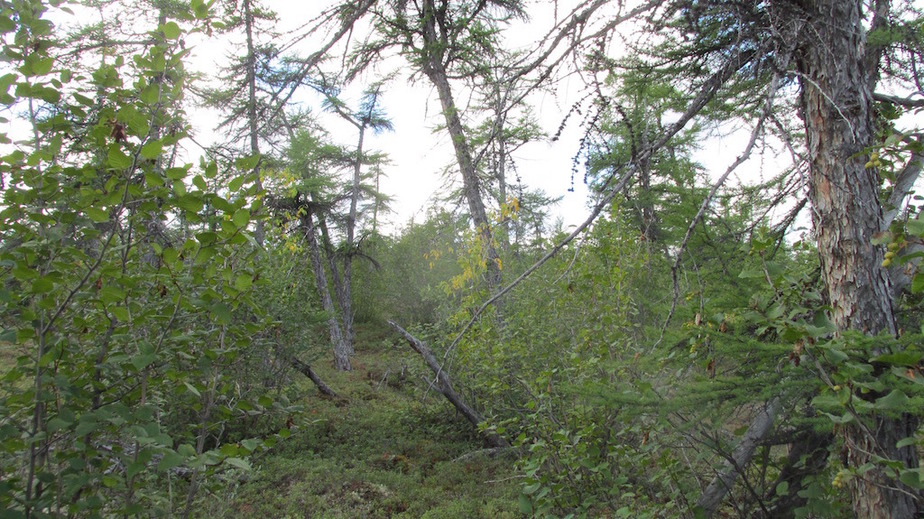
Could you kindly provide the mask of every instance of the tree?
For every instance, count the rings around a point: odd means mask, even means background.
[[[269,61],[275,57],[276,52],[274,44],[258,42],[257,37],[261,35],[264,41],[278,37],[265,25],[275,20],[275,14],[261,6],[253,0],[234,0],[223,3],[226,21],[220,24],[221,33],[229,34],[242,29],[244,33],[243,56],[232,56],[232,62],[220,79],[221,86],[206,89],[203,94],[206,105],[221,109],[226,115],[217,129],[228,129],[227,142],[217,144],[219,152],[234,160],[246,155],[255,158],[250,174],[256,179],[258,191],[262,191],[262,180],[260,171],[266,161],[261,152],[261,140],[271,137],[273,133],[284,133],[282,122],[270,89],[266,84],[271,78],[264,77],[269,73]],[[258,218],[255,225],[255,241],[262,247],[265,235],[263,218]]]
[[[463,186],[463,193],[472,221],[480,236],[486,264],[486,283],[491,291],[498,290],[502,281],[500,260],[491,223],[483,197],[483,189],[472,139],[463,122],[463,107],[457,104],[451,82],[453,78],[471,78],[474,72],[482,68],[485,58],[494,52],[499,24],[512,17],[523,16],[523,6],[518,2],[500,1],[478,2],[453,2],[449,0],[425,0],[412,5],[414,12],[407,13],[409,5],[405,2],[390,4],[376,15],[375,25],[382,39],[368,43],[357,51],[359,67],[364,68],[385,48],[400,45],[402,54],[414,65],[415,71],[425,75],[437,91],[442,113],[453,147]]]
[[[0,427],[2,477],[0,507],[19,517],[134,515],[146,510],[187,515],[201,480],[217,472],[247,466],[248,448],[223,444],[226,425],[242,417],[240,404],[256,397],[232,375],[241,370],[250,332],[260,329],[258,320],[246,325],[231,318],[236,313],[254,313],[253,284],[257,277],[246,230],[251,213],[243,180],[219,190],[212,182],[217,173],[214,163],[197,172],[170,159],[188,136],[180,105],[188,86],[183,64],[182,26],[194,31],[209,10],[201,1],[184,8],[157,10],[155,19],[144,19],[150,39],[134,48],[130,58],[103,59],[86,74],[66,62],[70,48],[58,46],[58,29],[46,17],[50,8],[40,1],[5,5],[2,11],[3,54],[14,66],[2,84],[2,103],[23,115],[31,134],[14,143],[0,166],[2,182],[0,323],[3,342],[18,351],[21,358],[3,374]],[[165,488],[168,484],[187,498],[175,502]],[[55,19],[67,20],[66,11],[59,11]]]
[[[895,312],[887,273],[882,266],[883,252],[874,239],[884,228],[880,178],[869,157],[877,142],[873,93],[882,80],[901,82],[903,78],[889,73],[886,57],[906,53],[913,62],[920,58],[916,46],[881,38],[882,32],[899,31],[903,14],[917,16],[886,1],[869,3],[820,1],[806,3],[784,2],[733,4],[707,1],[665,4],[668,22],[660,27],[673,26],[681,37],[661,45],[662,54],[670,59],[663,69],[701,83],[704,92],[718,84],[722,95],[709,97],[714,108],[728,101],[740,103],[736,109],[726,105],[729,114],[742,114],[757,107],[765,96],[755,95],[755,87],[764,89],[770,76],[788,75],[798,82],[799,97],[794,101],[804,122],[805,140],[801,145],[791,134],[779,134],[784,141],[807,152],[808,180],[823,285],[836,337],[849,337],[850,330],[869,336],[896,336]],[[850,467],[875,467],[850,482],[854,511],[861,517],[912,517],[921,512],[919,491],[904,486],[877,459],[898,462],[902,470],[915,470],[919,464],[912,446],[898,447],[898,441],[913,436],[919,424],[910,414],[896,418],[884,412],[873,412],[866,422],[841,428]],[[869,353],[874,356],[884,353],[886,347],[874,348]],[[880,394],[858,395],[860,399],[880,398]],[[695,109],[695,103],[687,103],[687,113]],[[776,111],[775,119],[787,119]]]
[[[873,240],[884,227],[879,178],[876,169],[865,166],[875,142],[873,91],[877,84],[882,49],[868,42],[864,25],[864,5],[859,2],[819,1],[805,8],[805,30],[814,37],[805,39],[796,58],[801,90],[801,102],[810,166],[809,189],[824,284],[832,307],[831,319],[839,331],[854,330],[872,336],[883,334],[895,337],[898,333],[887,271],[882,267],[883,251]],[[896,418],[875,414],[867,425],[857,424],[844,430],[848,464],[858,468],[879,458],[900,462],[904,468],[917,468],[918,460],[914,446],[899,447],[898,442],[915,435],[919,421],[908,414]],[[851,480],[850,487],[854,510],[862,517],[908,518],[918,516],[924,508],[920,493],[896,482],[881,466],[862,476]],[[874,30],[889,23],[889,2],[879,0],[870,14]]]
[[[346,341],[352,353],[354,339],[354,318],[352,306],[353,290],[353,262],[359,251],[356,239],[357,221],[360,211],[359,203],[364,190],[363,181],[363,165],[377,166],[385,160],[380,156],[368,153],[365,148],[366,131],[371,131],[375,133],[394,129],[379,107],[379,101],[382,94],[382,84],[378,83],[366,89],[358,110],[354,112],[348,109],[329,88],[323,89],[328,106],[342,118],[354,127],[358,133],[357,142],[350,158],[352,175],[349,184],[349,208],[344,221],[345,239],[338,249],[341,253],[336,254],[326,231],[324,232],[326,249],[335,283],[335,292],[338,296],[341,318]],[[339,272],[338,266],[335,260],[338,256],[342,259],[342,272]],[[377,191],[371,194],[375,199],[379,196]]]

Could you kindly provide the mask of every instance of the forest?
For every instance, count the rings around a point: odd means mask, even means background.
[[[277,13],[269,0],[0,0],[0,518],[188,517],[451,518],[924,518],[924,271],[924,197],[915,193],[924,160],[924,6],[913,0],[395,0],[305,2],[303,19]],[[432,135],[446,145],[444,164],[412,175],[441,178],[441,189],[415,217],[397,221],[390,150],[373,147],[382,134],[404,138],[387,101],[406,84],[424,93],[401,101],[427,107]],[[528,147],[553,141],[567,150],[571,170],[549,172],[588,189],[585,213],[556,217],[561,196],[527,183]],[[706,142],[741,143],[729,156],[701,158]],[[211,71],[191,66],[205,52],[224,57]],[[558,121],[541,114],[542,102],[562,105]]]

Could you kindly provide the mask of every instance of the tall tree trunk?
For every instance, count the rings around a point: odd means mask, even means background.
[[[480,190],[480,184],[469,141],[459,115],[459,110],[455,102],[444,60],[444,50],[447,44],[442,38],[436,26],[445,20],[437,21],[445,9],[437,9],[434,0],[423,0],[422,5],[423,25],[423,36],[425,59],[422,70],[436,88],[441,105],[442,112],[453,144],[457,162],[463,181],[463,191],[468,204],[472,219],[481,239],[486,261],[486,281],[492,292],[500,289],[502,282],[499,256],[494,243],[494,238]]]
[[[366,125],[359,125],[359,133],[356,151],[356,156],[353,167],[353,176],[351,190],[350,210],[347,216],[346,229],[346,253],[343,259],[343,282],[341,303],[342,319],[345,333],[352,350],[354,339],[352,299],[352,266],[354,254],[355,232],[361,183],[361,170],[363,158]]]
[[[246,37],[247,57],[247,78],[248,98],[247,113],[250,144],[250,154],[260,156],[257,110],[256,83],[256,54],[253,35],[254,16],[252,10],[252,0],[243,0],[244,17]],[[263,219],[259,218],[256,223],[254,235],[255,240],[259,246],[263,246],[265,232]],[[255,177],[256,186],[259,192],[263,191],[262,180],[259,175],[262,159],[257,162],[252,172]]]
[[[873,138],[871,106],[874,71],[865,54],[865,34],[861,12],[863,5],[860,0],[817,0],[806,3],[810,22],[798,65],[802,87],[802,105],[811,170],[809,195],[814,207],[813,217],[824,282],[831,307],[832,320],[839,330],[855,330],[870,335],[885,333],[895,335],[897,331],[886,274],[881,267],[883,252],[871,242],[882,225],[882,210],[878,199],[879,181],[876,171],[864,167]],[[912,447],[896,449],[896,441],[914,434],[917,425],[908,417],[896,419],[873,415],[868,433],[858,426],[842,429],[850,466],[856,468],[872,462],[879,456],[901,461],[906,467],[918,467],[917,455]],[[886,475],[877,462],[876,468],[850,481],[850,492],[854,510],[859,517],[882,518],[915,518],[918,508],[914,493]]]
[[[333,291],[337,298],[337,301],[340,308],[340,321],[343,332],[343,339],[347,346],[349,355],[354,354],[353,343],[352,318],[348,322],[346,316],[349,311],[351,317],[351,306],[348,302],[352,300],[348,287],[348,282],[345,278],[347,275],[346,270],[342,276],[341,276],[337,253],[333,246],[329,231],[324,218],[318,216],[318,222],[317,226],[320,230],[324,254],[327,259],[331,274],[331,282],[333,285]]]
[[[305,235],[309,250],[317,286],[323,309],[328,315],[328,326],[334,354],[334,364],[336,369],[344,371],[351,371],[351,366],[349,356],[349,347],[346,342],[337,318],[337,313],[328,288],[327,278],[321,258],[321,254],[311,211],[306,207],[305,213],[302,219],[305,229]]]

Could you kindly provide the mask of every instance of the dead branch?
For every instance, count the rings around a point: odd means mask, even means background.
[[[731,490],[738,475],[742,473],[750,462],[757,447],[772,429],[776,414],[780,406],[780,398],[775,398],[761,409],[752,420],[744,436],[731,455],[727,458],[723,468],[716,476],[703,493],[697,502],[697,507],[702,508],[708,518],[712,516],[726,496]]]
[[[438,389],[452,404],[473,426],[478,427],[484,420],[478,412],[464,401],[462,397],[453,389],[451,381],[446,371],[442,369],[439,363],[428,346],[389,319],[388,324],[407,340],[409,344],[425,361],[436,376],[436,385]],[[484,435],[490,445],[495,448],[510,447],[510,443],[495,433],[484,431]]]
[[[320,378],[310,365],[294,357],[290,357],[286,359],[293,368],[307,377],[316,385],[321,393],[334,398],[339,398],[339,395],[335,392],[322,380]]]

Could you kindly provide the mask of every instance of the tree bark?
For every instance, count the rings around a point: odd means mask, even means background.
[[[387,321],[393,328],[408,341],[411,347],[420,355],[435,374],[437,383],[437,388],[468,421],[477,428],[484,420],[478,412],[464,401],[462,397],[455,391],[448,375],[433,354],[429,347],[392,321]],[[494,433],[489,432],[484,435],[491,447],[508,447],[511,445],[505,439]]]
[[[766,498],[774,502],[766,519],[794,519],[796,515],[796,510],[806,505],[808,499],[799,495],[804,490],[807,477],[817,475],[826,468],[829,455],[829,447],[834,439],[833,433],[820,433],[810,428],[796,435],[791,444],[787,460],[774,484],[770,488],[770,493]],[[773,500],[777,488],[784,482],[787,487],[787,494]]]
[[[311,211],[305,205],[305,212],[302,218],[305,229],[305,237],[308,244],[317,287],[322,304],[322,308],[328,315],[328,326],[334,354],[334,364],[337,370],[351,371],[351,366],[349,358],[349,347],[346,342],[336,316],[337,314],[329,290],[325,271],[321,258],[320,248],[317,239],[316,232]]]
[[[468,204],[472,219],[481,239],[486,262],[486,281],[492,293],[499,289],[502,284],[500,261],[490,224],[480,190],[480,183],[470,144],[459,114],[459,110],[454,100],[447,70],[444,62],[446,45],[450,44],[439,31],[437,27],[447,24],[446,20],[440,18],[446,9],[436,7],[435,0],[423,0],[421,10],[423,27],[422,34],[424,47],[422,51],[424,59],[423,72],[433,84],[437,91],[442,111],[452,142],[463,182],[463,191]]]
[[[872,68],[868,55],[861,11],[863,4],[858,0],[816,0],[805,3],[809,21],[798,63],[802,94],[801,101],[811,170],[809,196],[814,208],[813,217],[824,283],[831,308],[831,317],[838,330],[854,330],[870,335],[884,333],[895,335],[897,330],[887,277],[881,266],[883,252],[873,244],[873,236],[882,229],[883,215],[878,197],[880,183],[876,170],[864,168],[873,139],[871,103],[876,70]],[[918,467],[918,460],[913,448],[896,449],[896,442],[914,433],[916,426],[910,416],[896,419],[873,415],[869,435],[860,427],[842,428],[849,465],[854,468],[874,462],[874,469],[850,480],[849,486],[854,512],[862,518],[909,518],[917,516],[918,502],[915,493],[886,475],[876,460],[877,456],[900,461],[907,467]]]
[[[723,468],[707,487],[697,502],[697,506],[703,509],[707,517],[711,517],[732,488],[736,479],[744,470],[750,462],[757,447],[772,429],[776,414],[780,405],[779,398],[775,398],[764,406],[755,416],[743,437],[731,455],[726,461]]]

